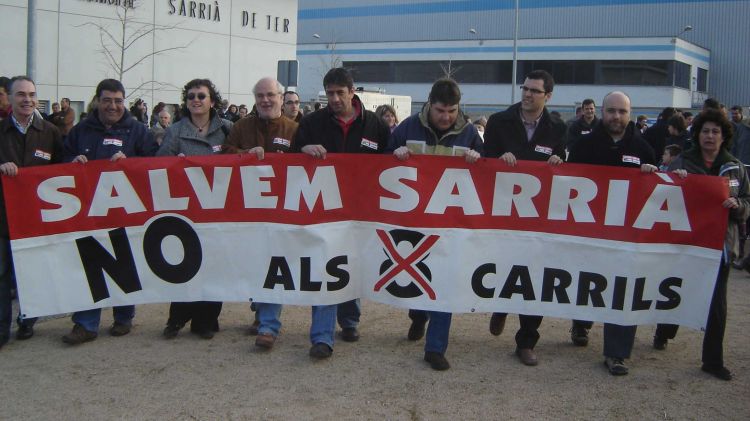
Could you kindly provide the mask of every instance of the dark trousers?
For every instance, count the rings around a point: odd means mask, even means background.
[[[573,324],[572,322],[574,328],[582,328],[589,329],[589,330],[593,327],[593,323],[594,322],[590,321],[573,320]]]
[[[219,331],[218,320],[222,306],[222,302],[212,302],[201,301],[197,302],[171,302],[167,324],[183,327],[189,321],[191,321],[191,331],[211,330]]]
[[[603,330],[604,343],[603,354],[606,357],[626,359],[630,357],[634,342],[637,326],[623,326],[609,323],[605,323]]]
[[[702,358],[703,364],[714,367],[721,367],[724,365],[723,356],[723,341],[725,332],[727,312],[727,288],[730,264],[726,263],[722,260],[715,286],[709,310],[703,343]],[[658,324],[655,335],[667,339],[672,339],[676,336],[679,326],[668,324]]]
[[[533,349],[538,341],[540,337],[538,330],[543,319],[543,316],[529,315],[518,314],[520,327],[515,336],[515,339],[518,349]],[[507,313],[495,313],[493,314],[503,315],[507,317]]]

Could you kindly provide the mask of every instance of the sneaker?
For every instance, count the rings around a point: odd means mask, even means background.
[[[333,351],[331,347],[324,343],[316,343],[311,347],[309,352],[309,356],[318,359],[325,359],[331,356]]]
[[[507,314],[497,313],[493,313],[491,317],[489,328],[491,334],[495,336],[501,335],[504,329],[505,324],[507,316]]]
[[[174,324],[167,324],[163,332],[163,337],[166,339],[172,339],[176,338],[178,334],[182,327],[178,325]]]
[[[713,366],[702,364],[701,370],[710,374],[719,379],[727,381],[731,381],[733,377],[730,371],[726,367],[722,366]]]
[[[443,354],[435,352],[425,352],[424,360],[430,364],[431,368],[435,370],[442,371],[446,370],[450,368],[450,364],[444,356]]]
[[[425,332],[425,328],[426,322],[424,321],[417,321],[413,320],[408,331],[407,339],[411,341],[415,341],[419,340],[424,336]]]
[[[272,349],[276,339],[277,338],[270,333],[259,333],[256,338],[255,342],[255,346],[263,349],[268,350]]]
[[[33,325],[24,323],[21,323],[18,327],[16,334],[16,340],[25,340],[29,339],[34,336],[34,332]]]
[[[570,330],[571,338],[574,345],[579,346],[583,346],[581,347],[587,346],[589,340],[588,335],[588,329],[574,325]]]
[[[668,340],[668,339],[658,336],[654,336],[653,341],[653,348],[657,350],[665,350],[667,346]]]
[[[109,330],[109,335],[117,337],[127,335],[131,330],[131,325],[118,322],[115,322]]]
[[[252,336],[258,335],[258,330],[260,323],[258,320],[254,320],[248,331],[248,334]]]
[[[69,334],[63,336],[62,339],[63,342],[71,345],[76,345],[91,341],[97,338],[98,334],[95,332],[88,331],[79,324],[75,324],[72,330]]]
[[[624,375],[628,374],[628,368],[625,364],[622,358],[606,357],[604,363],[607,368],[611,374],[616,376],[620,375]]]
[[[352,327],[348,328],[344,328],[341,332],[341,339],[347,342],[355,342],[359,340],[360,336],[360,335],[356,327]]]

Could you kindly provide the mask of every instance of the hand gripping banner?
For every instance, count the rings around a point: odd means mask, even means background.
[[[262,162],[249,155],[178,158],[128,158],[115,163],[105,161],[24,168],[17,177],[2,177],[6,207],[22,311],[29,317],[117,305],[179,301],[255,301],[302,305],[333,304],[360,297],[400,307],[453,312],[508,312],[630,324],[663,322],[703,328],[719,265],[728,216],[720,204],[729,192],[724,178],[691,175],[682,180],[672,174],[643,174],[633,169],[567,164],[556,166],[527,161],[511,168],[499,160],[483,159],[471,165],[456,157],[414,156],[403,163],[392,156],[330,155],[324,161],[299,154],[268,154]]]

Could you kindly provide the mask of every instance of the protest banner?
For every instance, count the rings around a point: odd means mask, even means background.
[[[255,301],[303,305],[333,304],[360,297],[400,307],[453,312],[501,312],[543,315],[623,324],[672,323],[703,328],[723,247],[728,212],[720,206],[728,191],[725,179],[692,175],[683,180],[671,174],[645,174],[633,169],[567,164],[556,166],[527,161],[511,168],[499,160],[483,159],[472,165],[457,157],[414,156],[403,163],[391,156],[331,155],[321,161],[302,154],[268,154],[262,162],[249,155],[173,158],[130,158],[113,163],[105,161],[26,168],[16,178],[2,177],[22,311],[29,317],[117,305],[181,301]]]

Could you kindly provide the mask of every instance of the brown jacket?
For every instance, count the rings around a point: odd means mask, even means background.
[[[67,111],[61,111],[53,115],[50,121],[56,126],[63,136],[67,136],[68,133],[73,126],[75,118],[75,114],[74,110],[70,107],[68,107]]]
[[[288,152],[292,150],[292,144],[294,136],[297,130],[298,124],[282,115],[281,117],[269,120],[264,120],[258,117],[250,116],[241,119],[236,122],[232,128],[224,144],[225,149],[225,153],[237,153],[251,149],[258,146],[262,146],[266,152]]]

